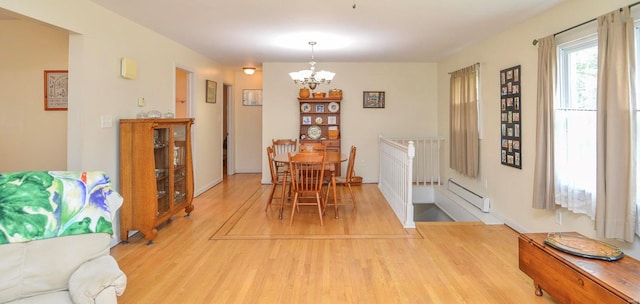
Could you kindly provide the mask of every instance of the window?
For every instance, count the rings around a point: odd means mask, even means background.
[[[594,34],[582,39],[558,45],[559,76],[560,88],[559,95],[554,106],[554,152],[556,203],[574,212],[587,214],[593,219],[595,214],[596,192],[596,172],[597,92],[598,63],[597,52],[597,38]]]

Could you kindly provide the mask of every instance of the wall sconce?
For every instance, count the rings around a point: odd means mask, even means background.
[[[256,69],[257,68],[251,67],[243,67],[243,72],[247,75],[253,75],[255,73]]]

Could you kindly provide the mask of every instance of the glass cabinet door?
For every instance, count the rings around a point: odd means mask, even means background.
[[[174,135],[173,158],[174,175],[173,178],[173,189],[174,205],[176,205],[184,202],[186,198],[186,179],[185,181],[186,171],[186,125],[178,125],[173,128]]]
[[[169,169],[169,128],[154,128],[154,149],[155,171],[157,190],[157,196],[158,204],[157,213],[158,215],[168,211],[170,207]]]

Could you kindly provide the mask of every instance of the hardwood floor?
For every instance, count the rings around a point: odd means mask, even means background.
[[[130,237],[130,243],[114,246],[111,252],[128,278],[127,291],[118,299],[120,303],[387,303],[555,303],[547,296],[535,297],[532,281],[518,269],[517,233],[503,225],[485,225],[481,223],[418,223],[416,229],[403,229],[374,183],[354,188],[358,203],[357,212],[349,206],[340,206],[340,219],[334,219],[333,210],[327,210],[322,228],[314,207],[302,207],[290,227],[288,221],[290,208],[286,205],[284,220],[278,220],[278,205],[275,200],[271,209],[265,213],[264,209],[271,185],[261,185],[259,174],[235,174],[194,200],[195,209],[189,217],[177,216],[161,227],[153,245],[148,246],[140,234]]]

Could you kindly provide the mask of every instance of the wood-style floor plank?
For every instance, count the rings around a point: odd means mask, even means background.
[[[382,303],[555,303],[547,296],[537,297],[530,279],[518,269],[517,233],[502,224],[489,226],[479,223],[418,223],[416,229],[403,229],[375,185],[367,184],[355,188],[358,201],[358,211],[348,206],[340,206],[340,219],[334,219],[332,210],[327,210],[323,228],[311,207],[302,208],[295,216],[293,225],[288,225],[289,206],[285,207],[285,218],[278,221],[276,200],[270,211],[264,212],[270,185],[260,185],[260,174],[237,174],[225,178],[224,182],[193,200],[195,208],[190,217],[176,216],[169,222],[161,226],[153,245],[148,246],[141,235],[132,236],[128,244],[119,244],[110,251],[128,277],[127,291],[118,299],[120,303]]]

